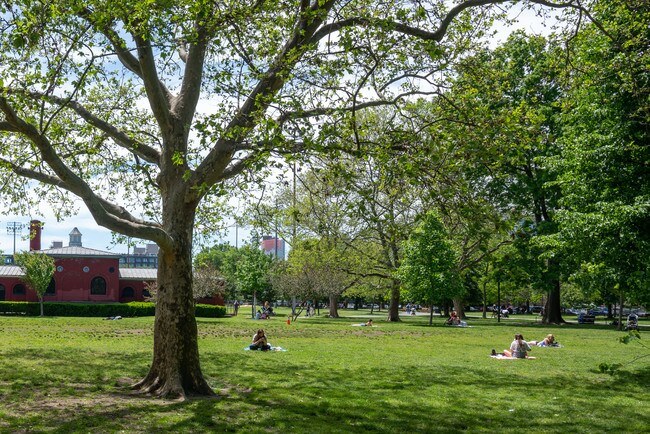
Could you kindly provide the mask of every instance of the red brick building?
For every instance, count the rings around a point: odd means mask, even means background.
[[[69,302],[119,302],[144,301],[148,294],[145,287],[146,283],[154,283],[157,278],[157,268],[120,268],[120,259],[123,255],[82,247],[81,234],[75,227],[70,234],[70,246],[41,250],[41,223],[34,220],[31,224],[30,251],[45,253],[55,260],[55,272],[51,284],[44,297],[44,301]],[[25,286],[22,280],[24,274],[20,267],[13,265],[0,265],[0,301],[39,301],[36,293]],[[200,301],[212,304],[223,304],[223,299],[218,297]]]

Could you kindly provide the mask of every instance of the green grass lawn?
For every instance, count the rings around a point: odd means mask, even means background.
[[[47,318],[0,317],[0,432],[148,432],[392,433],[415,432],[505,432],[600,433],[647,432],[650,425],[650,358],[624,366],[616,377],[598,372],[599,363],[626,363],[648,351],[637,344],[622,345],[616,339],[624,334],[604,325],[544,326],[526,317],[503,320],[469,318],[470,328],[443,327],[441,318],[434,318],[434,326],[428,326],[428,316],[404,317],[402,323],[385,323],[382,312],[374,315],[376,328],[352,327],[368,318],[368,311],[344,311],[344,318],[334,320],[322,317],[302,318],[289,326],[284,315],[263,322],[244,318],[241,310],[238,318],[198,319],[203,373],[218,394],[217,398],[175,402],[133,395],[128,386],[146,374],[151,359],[153,318],[139,318],[110,321],[94,318]],[[564,348],[534,348],[535,360],[497,360],[489,357],[490,349],[507,349],[515,332],[521,332],[526,339],[540,339],[553,332]],[[258,326],[265,328],[271,344],[287,348],[286,352],[244,352]]]

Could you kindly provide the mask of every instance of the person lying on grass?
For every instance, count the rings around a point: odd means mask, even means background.
[[[548,334],[543,340],[539,341],[532,341],[528,342],[529,345],[541,347],[558,347],[559,345],[555,339],[554,335],[552,334]]]
[[[374,324],[372,319],[369,319],[366,323],[352,324],[352,326],[373,327],[374,327]]]

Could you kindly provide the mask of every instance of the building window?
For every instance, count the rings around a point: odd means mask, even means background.
[[[5,293],[6,291],[4,285],[0,284],[0,301],[4,301],[5,299]]]
[[[124,287],[122,291],[122,297],[125,298],[133,298],[134,296],[134,289],[131,287]]]
[[[54,295],[55,293],[55,280],[52,278],[45,292],[45,295]]]
[[[25,295],[26,293],[26,289],[24,285],[22,284],[18,284],[13,287],[13,295]]]
[[[106,293],[106,280],[102,277],[97,277],[93,278],[91,282],[91,289],[90,293],[93,295],[105,295]]]
[[[109,267],[109,273],[113,273],[115,272],[115,268],[113,267]]]

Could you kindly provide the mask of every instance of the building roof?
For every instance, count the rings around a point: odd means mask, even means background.
[[[157,269],[145,268],[121,268],[119,271],[119,279],[128,280],[157,280]],[[21,267],[13,265],[0,265],[0,277],[22,277],[25,275],[21,268]]]
[[[21,267],[13,265],[3,265],[1,266],[0,267],[0,277],[22,277],[24,276],[24,272],[22,271]]]
[[[53,256],[59,257],[64,256],[87,257],[91,256],[94,257],[106,257],[119,258],[120,254],[93,249],[84,247],[76,246],[69,246],[65,247],[41,250],[38,252]]]
[[[157,280],[157,269],[149,268],[119,268],[119,278],[125,280]]]

